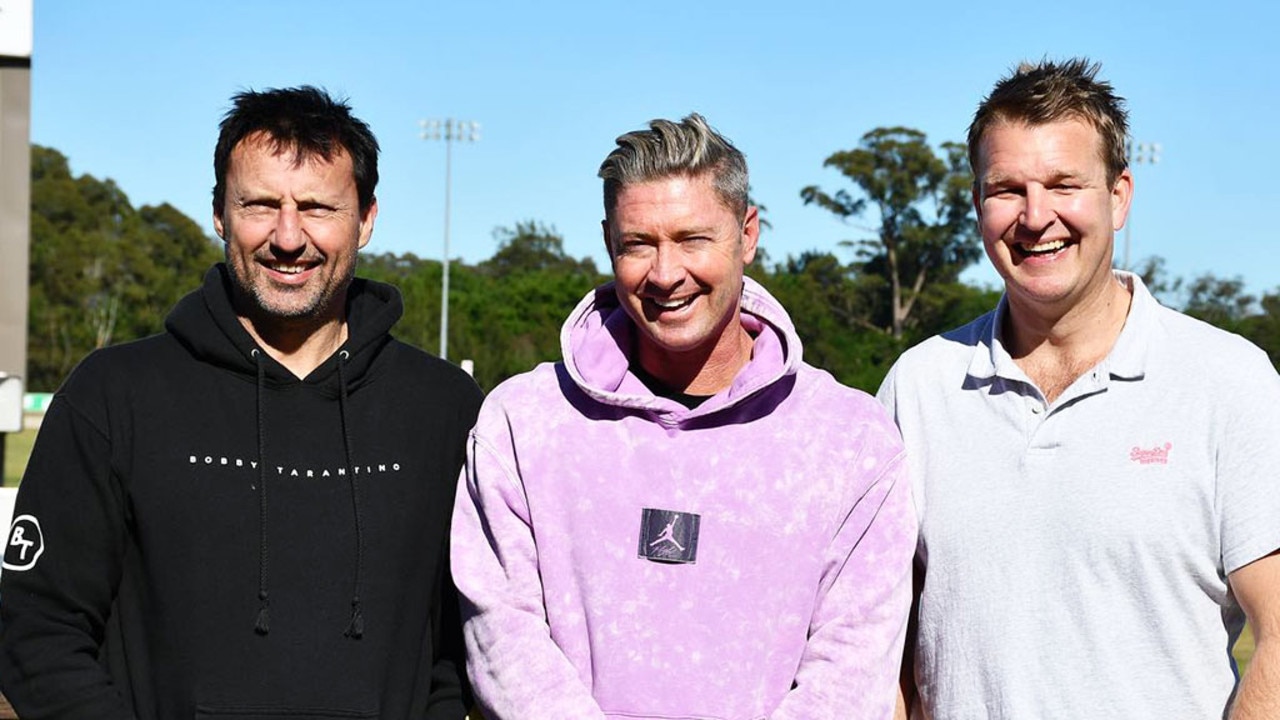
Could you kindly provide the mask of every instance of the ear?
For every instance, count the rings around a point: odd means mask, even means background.
[[[370,240],[378,210],[377,198],[375,196],[372,201],[361,217],[359,231],[358,248],[363,249]]]
[[[757,250],[760,232],[759,213],[757,206],[748,206],[743,223],[742,240],[743,263],[748,266],[753,260]]]
[[[1127,167],[1116,180],[1111,190],[1112,213],[1113,219],[1113,230],[1118,231],[1124,227],[1132,200],[1134,185],[1133,176]]]
[[[215,206],[213,209],[213,225],[216,235],[226,243],[226,237],[221,208]]]
[[[980,187],[976,179],[971,186],[971,200],[975,213],[976,218],[979,224],[981,224],[982,212]]]

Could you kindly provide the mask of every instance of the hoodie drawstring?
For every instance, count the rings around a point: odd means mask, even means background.
[[[351,605],[352,610],[350,620],[344,635],[354,639],[359,639],[363,636],[364,624],[360,595],[362,583],[363,545],[363,527],[358,480],[358,476],[352,463],[351,444],[346,415],[347,387],[343,366],[349,359],[349,351],[343,350],[339,352],[338,375],[340,388],[339,403],[345,458],[350,485],[353,510],[356,545],[356,557]]]
[[[267,577],[268,557],[266,473],[264,459],[263,391],[265,380],[265,371],[261,351],[256,348],[251,351],[257,370],[256,398],[257,424],[257,447],[259,479],[258,486],[260,513],[260,545],[259,568],[259,608],[254,627],[256,634],[267,635],[270,629],[269,598],[267,587]]]
[[[354,515],[356,554],[350,619],[343,636],[355,639],[363,638],[364,622],[361,600],[363,557],[363,527],[358,478],[352,459],[350,434],[346,416],[347,388],[344,365],[349,359],[349,351],[343,350],[339,352],[338,375],[340,388],[339,407],[346,473],[350,480],[351,498]],[[265,367],[261,351],[256,348],[251,351],[257,370],[257,388],[256,393],[258,460],[258,488],[260,515],[259,608],[254,627],[256,634],[265,635],[270,632],[270,621],[268,583],[268,520],[266,482],[263,397],[265,381]]]

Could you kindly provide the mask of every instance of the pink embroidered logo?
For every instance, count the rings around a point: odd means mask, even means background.
[[[1169,453],[1172,447],[1172,443],[1166,442],[1163,446],[1159,446],[1148,449],[1137,447],[1132,448],[1130,454],[1130,460],[1144,465],[1151,464],[1167,464]]]

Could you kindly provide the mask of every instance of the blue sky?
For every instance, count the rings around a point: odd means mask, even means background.
[[[482,123],[480,142],[453,146],[451,255],[473,263],[493,254],[493,228],[531,219],[552,225],[565,237],[567,252],[608,267],[598,228],[602,212],[596,169],[618,135],[655,118],[701,112],[748,155],[754,193],[773,226],[761,242],[773,260],[868,235],[798,198],[803,186],[841,187],[839,174],[822,168],[823,160],[877,126],[902,125],[922,129],[933,143],[962,139],[973,109],[994,82],[1020,60],[1084,55],[1103,63],[1103,73],[1129,101],[1134,139],[1163,145],[1159,164],[1136,166],[1136,200],[1131,218],[1132,259],[1161,255],[1173,276],[1241,276],[1252,293],[1280,289],[1280,264],[1277,260],[1280,148],[1273,136],[1280,96],[1275,35],[1280,9],[1262,1],[1146,8],[1140,3],[752,2],[359,2],[326,0],[216,3],[36,1],[32,69],[32,140],[68,154],[74,171],[115,180],[135,205],[170,202],[211,230],[209,203],[216,124],[236,91],[310,83],[348,97],[382,142],[380,212],[370,249],[438,258],[442,252],[445,146],[419,139],[419,119],[450,117]],[[984,261],[965,276],[980,285],[998,280]]]

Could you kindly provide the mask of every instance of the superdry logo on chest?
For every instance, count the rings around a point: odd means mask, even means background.
[[[648,508],[643,508],[642,515],[638,556],[659,562],[678,563],[695,563],[696,559],[700,525],[700,514]]]
[[[274,465],[268,464],[266,469],[269,474],[275,476],[302,478],[319,478],[344,477],[348,475],[348,469],[344,467],[309,467],[286,465]],[[258,460],[232,456],[207,454],[203,455],[190,454],[188,458],[188,464],[194,466],[219,467],[229,469],[242,469],[257,470]],[[401,464],[397,462],[381,462],[374,464],[360,464],[352,467],[349,472],[354,475],[373,475],[401,472]]]
[[[1169,460],[1169,455],[1172,448],[1172,443],[1166,442],[1161,445],[1149,448],[1133,447],[1130,452],[1129,459],[1134,462],[1142,465],[1157,464],[1168,464]]]

